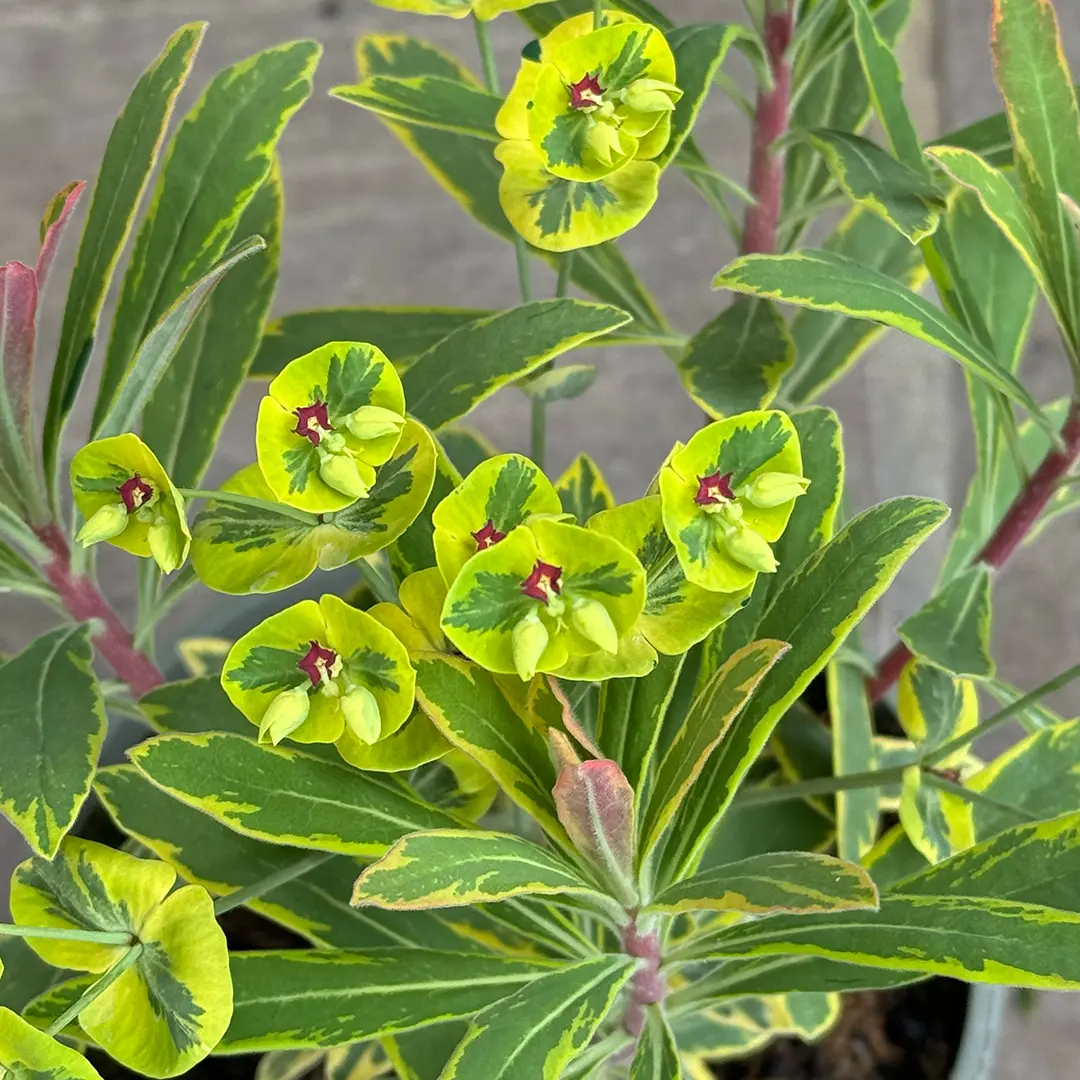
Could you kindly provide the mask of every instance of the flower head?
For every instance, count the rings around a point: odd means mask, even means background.
[[[232,701],[259,730],[260,740],[276,744],[286,738],[303,743],[336,743],[347,750],[353,739],[370,745],[395,733],[407,719],[413,707],[415,676],[405,646],[381,621],[329,594],[317,603],[307,599],[268,618],[234,644],[223,665],[221,684]]]
[[[256,437],[259,465],[268,486],[279,501],[315,513],[335,512],[367,496],[376,478],[376,468],[392,457],[404,427],[404,396],[398,375],[383,353],[371,344],[335,341],[289,363],[271,383],[260,406]]]
[[[423,15],[436,15],[460,19],[472,14],[482,21],[489,21],[501,13],[515,11],[553,1],[551,0],[371,0],[378,6]]]
[[[526,681],[538,672],[557,673],[562,677],[594,680],[619,675],[644,674],[655,664],[655,653],[631,637],[644,603],[645,573],[635,556],[617,541],[574,525],[544,517],[534,517],[511,531],[500,544],[472,556],[451,584],[443,610],[442,628],[449,641],[468,657],[494,673],[517,674]]]
[[[76,506],[86,520],[76,539],[85,546],[107,541],[137,556],[154,558],[165,574],[179,568],[187,558],[190,541],[184,502],[153,452],[133,433],[94,441],[78,451],[71,464],[70,479]]]
[[[706,590],[730,594],[751,586],[757,574],[775,572],[778,562],[770,546],[782,535],[797,499],[810,483],[802,475],[802,463],[797,432],[789,418],[780,411],[747,412],[709,425],[694,436],[686,446],[675,449],[661,471],[659,481],[664,526],[686,579]]]

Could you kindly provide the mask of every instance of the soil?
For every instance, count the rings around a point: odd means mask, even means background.
[[[963,983],[947,979],[933,979],[921,984],[891,991],[863,992],[845,995],[842,1016],[833,1031],[818,1044],[808,1045],[794,1039],[778,1040],[750,1059],[714,1066],[713,1071],[718,1080],[947,1080],[955,1061],[966,1014],[968,987]]]

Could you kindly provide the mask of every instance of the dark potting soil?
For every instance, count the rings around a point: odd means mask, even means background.
[[[952,980],[935,978],[922,984],[890,991],[860,992],[844,996],[841,1019],[827,1037],[813,1046],[794,1039],[777,1040],[749,1060],[714,1066],[713,1071],[718,1080],[947,1080],[956,1058],[966,1014],[968,991],[966,984]]]

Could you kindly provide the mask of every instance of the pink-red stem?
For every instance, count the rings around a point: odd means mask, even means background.
[[[779,4],[771,0],[765,14],[764,39],[773,85],[759,87],[754,124],[749,189],[756,201],[747,211],[741,247],[742,254],[775,252],[784,185],[785,154],[775,143],[788,132],[790,107],[791,71],[788,55],[795,25],[795,1],[787,0]]]
[[[624,1028],[635,1040],[639,1039],[644,1029],[648,1006],[663,1003],[667,990],[666,981],[660,972],[661,956],[659,937],[655,931],[640,933],[636,917],[623,931],[623,950],[629,955],[643,961],[631,980],[629,997],[624,1014]]]
[[[1060,484],[1080,456],[1080,398],[1072,403],[1061,433],[1063,446],[1050,451],[1013,502],[992,536],[976,557],[975,561],[996,569],[1001,568],[1021,544],[1035,524]],[[881,659],[874,676],[868,683],[868,693],[871,701],[877,701],[894,685],[912,654],[903,642],[899,642]]]
[[[147,655],[135,647],[132,637],[108,602],[91,579],[73,572],[68,544],[61,530],[53,523],[39,529],[38,536],[54,555],[44,568],[45,574],[71,616],[76,620],[91,622],[95,646],[121,680],[127,684],[136,700],[165,681],[163,674]]]

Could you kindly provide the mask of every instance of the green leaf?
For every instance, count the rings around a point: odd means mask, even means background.
[[[125,765],[99,770],[94,789],[119,827],[161,858],[189,881],[222,896],[253,885],[296,864],[301,854],[286,846],[259,841],[237,833],[206,813],[180,802],[153,784],[133,766]],[[458,933],[454,921],[426,912],[387,912],[349,907],[348,899],[358,868],[355,861],[345,855],[327,861],[299,876],[250,900],[246,906],[320,946],[335,948],[364,948],[393,945],[466,951],[488,951],[498,939],[492,931],[485,944],[473,944],[467,933]]]
[[[629,1080],[681,1080],[682,1073],[680,1065],[679,1048],[673,1033],[660,1009],[649,1009],[645,1027],[631,1066]]]
[[[593,9],[592,0],[546,0],[517,12],[527,27],[538,36],[544,36],[567,19]],[[619,0],[617,7],[661,29],[666,33],[674,28],[670,19],[662,12],[645,0]]]
[[[116,312],[93,420],[95,429],[101,424],[150,327],[159,322],[172,301],[219,262],[233,238],[240,216],[269,175],[278,139],[288,119],[309,96],[321,48],[315,41],[297,41],[262,51],[218,73],[183,122],[172,140],[149,210],[137,237]]]
[[[460,79],[429,75],[407,78],[376,75],[352,86],[338,86],[330,91],[331,96],[376,113],[388,120],[460,134],[497,143],[499,137],[495,130],[495,116],[501,105],[501,98],[485,90],[470,85]]]
[[[119,435],[136,427],[154,392],[217,286],[231,269],[248,257],[265,249],[265,240],[256,236],[247,239],[227,254],[220,263],[184,291],[150,331],[139,346],[110,403],[99,397],[101,419],[94,431],[94,438],[99,439]]]
[[[236,953],[231,956],[235,998],[233,1021],[219,1048],[228,1053],[338,1046],[468,1016],[506,997],[550,971],[552,966],[533,961],[405,947],[366,950],[362,952],[303,951]]]
[[[400,1080],[438,1080],[443,1068],[467,1029],[467,1023],[458,1021],[436,1025],[392,1037],[384,1037],[381,1042],[392,1061]]]
[[[858,667],[834,660],[826,669],[829,712],[832,732],[833,767],[836,777],[875,769],[873,736],[874,732],[864,673]],[[871,787],[836,793],[837,851],[841,858],[858,863],[873,846],[878,832],[879,789]]]
[[[925,752],[931,752],[963,734],[972,732],[978,724],[978,701],[974,684],[969,680],[955,678],[942,669],[915,660],[908,663],[900,676],[897,703],[897,715],[905,734]],[[967,752],[961,748],[939,764],[943,767],[960,766]]]
[[[919,852],[931,863],[936,863],[971,846],[976,841],[972,802],[955,793],[930,783],[919,766],[914,765],[905,769],[899,809],[900,820],[909,839]]]
[[[587,454],[580,453],[555,484],[564,510],[573,515],[579,525],[583,525],[596,514],[615,506],[614,496],[596,464]]]
[[[568,842],[557,817],[551,793],[556,777],[544,738],[526,725],[500,690],[492,675],[480,668],[457,658],[433,654],[423,654],[414,659],[417,675],[417,699],[424,710],[443,735],[472,758],[494,777],[512,801],[532,815],[550,835]]]
[[[38,854],[52,859],[64,836],[74,824],[90,788],[108,723],[93,668],[88,627],[70,626],[47,633],[0,667],[0,737],[4,748],[0,760],[0,809]]]
[[[98,321],[114,272],[128,238],[163,141],[175,101],[186,80],[206,28],[206,22],[194,22],[177,29],[153,64],[143,73],[112,128],[97,179],[69,287],[45,419],[43,446],[46,475],[53,475],[62,425],[74,404],[95,341]]]
[[[783,382],[784,397],[796,403],[812,401],[846,372],[871,345],[886,332],[886,327],[877,322],[852,318],[838,312],[800,307],[790,325],[790,333],[795,347],[796,363]],[[928,274],[920,249],[908,242],[907,238],[863,206],[855,206],[825,243],[825,250],[874,270],[914,292],[918,292]]]
[[[916,613],[901,623],[898,629],[899,634],[914,654],[954,674],[984,678],[994,676],[995,665],[990,652],[990,636],[991,620],[990,597],[991,580],[989,568],[980,564],[955,578]]]
[[[774,397],[784,375],[795,361],[794,346],[785,322],[774,304],[740,297],[693,336],[678,361],[681,379],[690,395],[713,419],[767,407]]]
[[[142,773],[171,796],[212,816],[243,835],[289,846],[359,855],[379,855],[404,834],[423,829],[457,827],[455,818],[411,795],[406,788],[375,773],[361,773],[344,765],[335,765],[296,751],[266,746],[233,734],[212,733],[204,735],[169,735],[153,738],[130,751],[130,759]]]
[[[218,674],[166,683],[139,699],[139,708],[154,729],[161,733],[199,733],[218,731],[252,737],[253,729],[251,724],[231,702],[223,689]]]
[[[197,488],[208,466],[228,416],[244,382],[259,342],[277,283],[284,199],[280,168],[276,159],[266,180],[245,208],[235,231],[240,236],[260,235],[267,244],[263,254],[234,268],[214,292],[161,379],[142,416],[142,435],[177,486]]]
[[[6,937],[0,944],[0,973],[3,977],[0,987],[0,1006],[9,1008],[21,1014],[28,1003],[64,979],[71,973],[45,963],[27,943],[25,939]]]
[[[630,321],[628,314],[615,308],[571,299],[555,299],[522,305],[463,326],[434,345],[409,367],[402,379],[409,411],[433,430],[463,416],[505,384],[530,372],[563,353]]]
[[[664,858],[671,871],[691,869],[700,859],[711,832],[726,811],[746,773],[763,748],[777,722],[832,657],[848,635],[891,582],[911,554],[945,519],[948,510],[937,501],[903,496],[880,504],[855,517],[838,535],[803,562],[778,591],[755,631],[759,637],[790,641],[793,647],[779,660],[729,732],[676,820]]]
[[[641,822],[642,858],[646,858],[670,823],[715,750],[725,738],[763,678],[789,648],[783,641],[764,639],[735,652],[695,699],[690,711],[658,766],[652,794]]]
[[[439,433],[438,440],[461,477],[467,476],[475,468],[490,457],[496,456],[500,451],[486,437],[476,430],[465,426],[454,425],[442,429]]]
[[[877,889],[867,872],[857,865],[828,856],[793,851],[752,857],[737,863],[716,867],[664,889],[648,906],[649,910],[680,914],[696,911],[722,911],[758,915],[769,915],[783,912],[804,913],[877,907]]]
[[[480,831],[445,830],[404,836],[381,859],[364,870],[354,885],[352,905],[397,910],[465,906],[523,895],[556,895],[566,893],[589,893],[595,891],[574,869],[536,844],[513,835]]]
[[[714,286],[821,310],[839,312],[857,318],[867,318],[901,330],[948,353],[979,378],[1025,408],[1043,426],[1048,425],[1043,412],[1027,390],[996,358],[942,311],[886,275],[831,252],[809,249],[782,256],[750,255],[737,260],[715,277]]]
[[[992,37],[992,48],[998,85],[1004,99],[1016,155],[1016,170],[1033,231],[1064,331],[1075,349],[1080,332],[1076,232],[1058,195],[1080,198],[1080,111],[1069,71],[1053,6],[1044,0],[995,0]]]
[[[583,395],[595,382],[597,370],[593,364],[568,364],[547,370],[519,384],[524,393],[534,402],[548,404],[557,401],[574,399]]]
[[[934,233],[939,223],[939,204],[943,201],[936,187],[922,172],[908,167],[870,141],[852,133],[816,128],[807,134],[809,141],[822,153],[834,177],[850,198],[869,209],[915,244]]]
[[[585,961],[553,973],[526,986],[501,1001],[488,1006],[473,1019],[466,1034],[443,1070],[440,1080],[507,1080],[519,1077],[559,1077],[578,1054],[587,1047],[633,971],[631,958],[615,955]]]

